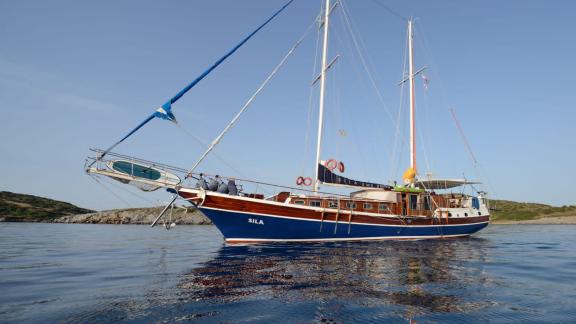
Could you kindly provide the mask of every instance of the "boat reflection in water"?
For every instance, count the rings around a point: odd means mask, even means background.
[[[269,245],[223,246],[214,259],[191,271],[178,286],[181,301],[198,303],[235,304],[258,301],[259,312],[272,319],[297,320],[339,320],[412,319],[422,315],[438,313],[470,314],[490,305],[485,294],[492,280],[483,268],[486,260],[486,241],[477,237],[466,240],[443,241],[339,243],[298,245]],[[288,312],[285,318],[276,318],[271,314],[277,303],[279,311]],[[245,304],[237,316],[247,316]],[[293,312],[288,311],[290,303],[294,305]]]

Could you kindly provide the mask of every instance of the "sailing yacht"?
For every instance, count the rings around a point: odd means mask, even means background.
[[[472,195],[448,193],[441,193],[449,189],[478,183],[460,179],[419,179],[417,167],[415,133],[415,77],[420,71],[414,71],[413,52],[413,20],[408,20],[408,48],[409,70],[405,82],[409,84],[410,118],[410,166],[403,175],[403,185],[390,185],[351,179],[342,175],[345,171],[344,163],[333,159],[322,159],[322,142],[327,71],[332,64],[327,62],[329,23],[331,12],[334,8],[330,0],[325,0],[320,21],[323,37],[321,66],[319,78],[319,108],[316,144],[315,178],[297,177],[297,188],[229,177],[222,177],[196,172],[197,167],[220,141],[252,101],[254,95],[212,143],[191,169],[186,170],[110,152],[121,142],[155,117],[176,121],[170,106],[287,7],[290,1],[231,51],[209,68],[206,72],[171,99],[122,139],[106,150],[93,150],[97,154],[87,160],[86,171],[91,175],[110,177],[121,182],[138,186],[142,190],[151,191],[164,187],[175,196],[154,221],[153,226],[166,214],[177,199],[183,199],[206,215],[221,232],[226,242],[233,243],[388,240],[393,239],[409,240],[466,237],[486,227],[490,218],[488,204],[483,192]],[[268,196],[243,189],[245,184],[274,187],[274,194]],[[321,185],[354,189],[348,194],[327,193],[319,190]],[[286,57],[258,90],[256,96],[283,63]],[[310,190],[301,188],[311,186]]]

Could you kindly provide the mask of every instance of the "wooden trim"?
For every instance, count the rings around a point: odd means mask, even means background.
[[[212,192],[206,192],[206,196],[203,203],[205,207],[227,210],[288,217],[308,219],[313,220],[338,222],[341,213],[351,213],[348,211],[330,210],[290,204],[278,204],[280,203],[265,200],[247,199],[243,197],[212,194]],[[405,225],[398,216],[369,215],[354,213],[354,223],[401,225]],[[475,216],[477,217],[457,218],[451,219],[451,224],[455,225],[462,224],[462,225],[489,221],[489,216]],[[409,225],[415,226],[422,225],[437,225],[434,217],[424,217],[420,216],[413,217],[407,216],[411,221]],[[196,197],[196,194],[184,191],[180,191],[180,195],[186,199]]]

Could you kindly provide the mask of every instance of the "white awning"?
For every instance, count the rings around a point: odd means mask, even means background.
[[[429,179],[427,180],[417,180],[415,183],[416,186],[423,189],[430,189],[434,190],[443,189],[448,189],[464,185],[471,184],[481,184],[478,182],[468,181],[464,179]]]

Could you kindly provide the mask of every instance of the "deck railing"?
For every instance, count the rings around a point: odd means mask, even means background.
[[[97,149],[91,149],[96,156],[87,158],[86,165],[93,165],[85,170],[89,173],[103,175],[118,179],[123,182],[139,182],[145,185],[174,189],[181,187],[193,188],[198,187],[201,179],[207,182],[227,183],[230,181],[236,185],[239,195],[255,198],[285,202],[289,197],[290,203],[322,208],[337,209],[344,211],[378,213],[376,214],[389,214],[407,216],[418,216],[431,217],[437,208],[462,207],[464,200],[462,196],[456,197],[441,195],[427,195],[428,202],[417,198],[410,198],[415,194],[398,193],[398,202],[389,202],[372,199],[353,198],[348,194],[329,192],[315,192],[305,187],[298,187],[272,184],[266,182],[221,175],[202,173],[195,173],[189,174],[189,170],[116,153],[108,153],[106,157],[102,159],[97,157],[104,151]],[[108,167],[107,162],[123,160],[174,174],[182,180],[178,185],[147,179],[139,178],[132,174],[119,172]],[[418,199],[416,208],[412,208],[411,199]],[[313,206],[319,201],[321,206]]]

